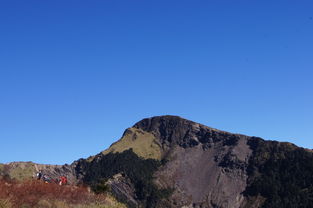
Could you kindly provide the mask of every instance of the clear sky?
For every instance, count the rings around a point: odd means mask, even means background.
[[[268,139],[292,142],[302,147],[313,148],[313,4],[311,0],[292,1],[288,0],[245,0],[209,0],[205,1],[165,0],[94,0],[90,1],[72,0],[35,1],[31,0],[0,0],[0,139],[1,143],[0,162],[23,161],[56,164],[70,163],[74,160],[96,154],[105,149],[113,142],[120,138],[124,130],[143,118],[158,115],[177,115],[216,128],[232,132],[258,136]]]

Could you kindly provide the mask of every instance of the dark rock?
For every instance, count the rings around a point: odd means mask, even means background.
[[[213,144],[223,140],[223,145],[231,146],[236,144],[240,138],[240,136],[208,127],[176,116],[159,116],[157,117],[147,118],[140,121],[132,127],[138,128],[153,134],[160,139],[161,144],[170,148],[176,145],[178,145],[184,148],[191,148],[200,144],[210,144],[205,147],[211,146]]]

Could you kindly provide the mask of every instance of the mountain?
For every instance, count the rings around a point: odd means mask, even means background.
[[[121,139],[111,145],[107,150],[86,159],[79,159],[70,165],[58,166],[47,166],[29,163],[24,163],[8,164],[0,166],[0,173],[18,177],[16,173],[22,170],[28,170],[28,177],[33,170],[40,168],[46,173],[56,177],[63,174],[68,176],[72,184],[82,183],[90,185],[95,192],[110,191],[121,201],[126,203],[130,207],[186,207],[202,208],[206,207],[219,208],[276,207],[313,207],[313,155],[311,151],[286,142],[266,141],[260,138],[231,133],[219,130],[175,116],[159,116],[143,119],[125,131]]]

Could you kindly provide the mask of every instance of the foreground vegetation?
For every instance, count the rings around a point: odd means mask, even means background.
[[[48,184],[32,179],[27,179],[23,174],[22,180],[18,180],[22,172],[19,167],[10,168],[4,166],[0,166],[3,170],[0,176],[0,208],[28,208],[32,207],[39,208],[97,208],[118,208],[126,206],[114,200],[117,199],[121,201],[127,203],[130,207],[135,205],[128,203],[127,198],[120,195],[115,195],[114,197],[109,194],[113,190],[105,183],[110,179],[117,174],[121,174],[126,181],[129,181],[132,193],[134,194],[134,198],[141,206],[150,208],[157,207],[162,207],[170,195],[172,191],[167,189],[159,189],[153,182],[153,175],[164,162],[156,159],[146,159],[137,155],[132,149],[117,153],[110,152],[104,155],[100,153],[95,159],[90,161],[82,159],[78,162],[76,169],[77,173],[84,176],[81,183],[88,185],[92,189],[82,186],[60,186],[56,184]],[[28,171],[28,165],[32,168],[31,164],[25,163],[24,165]],[[29,174],[27,170],[27,176],[34,174]],[[1,179],[2,177],[7,179]]]
[[[0,208],[69,208],[125,208],[125,206],[117,202],[114,198],[107,194],[95,194],[90,192],[87,187],[69,186],[71,185],[64,186],[60,186],[56,184],[46,184],[41,181],[31,180],[20,182],[14,180],[4,179],[0,179]]]

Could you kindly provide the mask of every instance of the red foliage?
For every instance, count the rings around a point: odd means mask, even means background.
[[[89,192],[87,187],[65,185],[67,186],[61,186],[53,183],[49,184],[45,183],[41,181],[34,180],[21,182],[4,180],[0,180],[0,199],[9,199],[14,207],[19,207],[26,204],[32,207],[36,205],[39,201],[43,199],[48,200],[58,200],[63,201],[67,203],[74,204],[85,204],[97,201],[98,202],[105,202],[105,195],[96,195]]]

